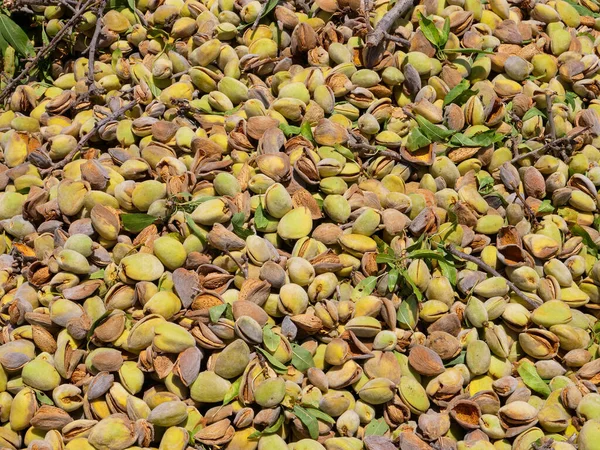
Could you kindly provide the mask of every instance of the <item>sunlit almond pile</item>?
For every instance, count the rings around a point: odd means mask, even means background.
[[[600,450],[600,195],[600,3],[594,0],[231,0],[3,0],[0,13],[0,450]]]

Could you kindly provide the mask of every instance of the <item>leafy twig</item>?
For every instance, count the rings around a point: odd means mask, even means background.
[[[493,276],[504,278],[510,289],[519,297],[530,306],[534,308],[538,306],[535,302],[528,297],[508,279],[500,274],[499,272],[484,262],[479,258],[465,253],[459,250],[454,245],[447,245],[445,248],[448,252],[457,257],[466,261],[472,262],[487,273]]]
[[[81,139],[75,148],[60,161],[53,166],[43,171],[43,176],[50,172],[61,169],[71,161],[74,157],[85,145],[92,137],[94,137],[100,128],[110,122],[116,119],[132,108],[137,105],[137,101],[133,100],[122,107],[113,113],[98,121],[90,131],[85,135]]]
[[[69,21],[58,32],[48,44],[41,48],[35,57],[4,89],[0,94],[0,102],[4,101],[11,93],[14,88],[18,85],[20,81],[30,73],[32,68],[36,67],[42,59],[46,57],[70,30],[75,25],[80,21],[82,16],[87,10],[96,0],[87,0],[77,11]]]

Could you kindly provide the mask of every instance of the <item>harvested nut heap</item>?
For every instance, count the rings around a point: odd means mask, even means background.
[[[598,450],[600,446],[600,261],[600,98],[600,6],[595,0],[425,0],[421,3],[356,0],[164,0],[12,0],[0,14],[0,44],[5,68],[1,78],[0,163],[0,448],[54,450],[190,449],[271,450]]]

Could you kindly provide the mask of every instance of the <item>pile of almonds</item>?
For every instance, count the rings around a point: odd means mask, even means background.
[[[10,0],[0,13],[0,448],[39,450],[211,449],[262,450],[594,450],[600,449],[600,195],[600,5],[594,0],[395,0]]]

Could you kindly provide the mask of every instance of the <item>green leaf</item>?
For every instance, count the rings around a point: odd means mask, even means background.
[[[444,364],[445,367],[453,367],[459,364],[464,364],[466,357],[466,351],[462,351],[458,356]]]
[[[455,131],[444,129],[435,125],[423,117],[421,116],[416,116],[416,120],[420,126],[420,130],[427,138],[433,142],[443,142],[453,135]]]
[[[308,121],[304,121],[301,126],[300,129],[300,134],[308,140],[314,143],[314,139],[310,123]]]
[[[353,290],[351,297],[354,301],[371,294],[375,287],[377,282],[377,277],[373,276],[369,276],[358,283],[356,287]]]
[[[310,437],[313,439],[317,439],[319,434],[318,427],[318,423],[317,419],[308,412],[305,408],[298,406],[294,406],[293,412],[296,416],[306,427],[309,432]]]
[[[426,137],[420,130],[419,128],[413,128],[408,136],[406,144],[406,148],[411,152],[413,152],[430,144],[431,144],[431,140]]]
[[[103,268],[92,273],[89,278],[90,280],[97,279],[103,279],[105,274],[105,270]]]
[[[229,388],[224,397],[223,404],[223,406],[227,405],[238,397],[239,391],[243,377],[239,377],[235,382],[231,384]]]
[[[281,341],[281,337],[277,334],[272,331],[273,325],[266,325],[263,329],[263,342],[265,346],[269,351],[274,352],[276,351]]]
[[[274,424],[269,427],[268,427],[263,430],[263,434],[272,434],[276,432],[281,428],[283,424],[285,419],[285,415],[284,414],[280,414],[277,420]]]
[[[255,351],[256,350],[264,356],[276,372],[283,374],[287,373],[288,369],[285,365],[278,360],[272,355],[263,349],[259,347],[255,347]]]
[[[596,13],[595,13],[586,7],[581,5],[578,3],[571,0],[564,0],[573,7],[580,15],[587,16],[596,17],[600,17],[600,14]]]
[[[292,359],[291,364],[297,369],[302,372],[304,372],[315,365],[312,355],[308,350],[301,346],[296,344],[292,344]]]
[[[289,125],[282,123],[279,126],[279,128],[285,135],[287,137],[299,135],[301,132],[301,128],[297,126]]]
[[[121,219],[124,227],[127,231],[135,233],[141,232],[146,227],[156,222],[157,218],[156,217],[141,213],[131,213],[127,214],[122,214]]]
[[[575,99],[579,96],[573,92],[568,90],[565,94],[565,103],[569,106],[574,110],[576,108],[576,104]]]
[[[540,116],[546,118],[546,114],[537,108],[533,107],[527,111],[524,115],[521,120],[525,121],[533,117]]]
[[[116,72],[116,67],[120,58],[122,58],[122,52],[121,50],[117,48],[112,54],[111,63],[114,72],[115,70]]]
[[[259,202],[258,206],[256,209],[254,217],[254,222],[256,227],[260,229],[264,229],[265,228],[269,225],[269,221],[267,217],[266,217],[261,203]]]
[[[588,253],[595,257],[598,255],[599,249],[598,245],[594,242],[588,232],[584,228],[579,225],[575,225],[570,228],[571,234],[575,236],[579,236],[583,238],[583,243],[586,245]]]
[[[457,270],[453,262],[449,259],[451,255],[447,255],[447,258],[439,261],[440,268],[443,276],[448,279],[453,286],[455,286],[457,281]]]
[[[112,10],[114,9],[118,10],[129,7],[127,1],[123,0],[108,0],[106,8],[108,10]]]
[[[387,253],[391,255],[389,256],[393,256],[393,250],[391,254],[387,251],[391,249],[387,243],[380,238],[375,235],[373,235],[373,239],[374,239],[377,245],[377,249],[380,254],[385,253]]]
[[[255,234],[251,230],[244,228],[245,214],[240,212],[233,215],[231,221],[233,228],[234,233],[243,239],[245,239],[249,236]]]
[[[411,295],[403,300],[398,307],[398,313],[396,314],[396,318],[400,327],[405,329],[407,328],[413,330],[419,318],[419,306],[417,302],[415,297]]]
[[[185,214],[185,220],[193,235],[194,234],[205,246],[207,242],[207,240],[205,234],[201,228],[195,223],[190,214]]]
[[[540,213],[552,213],[555,209],[552,205],[551,200],[544,200],[540,205],[538,208],[537,212]]]
[[[54,403],[43,391],[35,390],[37,400],[42,404],[47,405],[54,406]]]
[[[415,250],[410,252],[407,256],[412,259],[433,259],[445,261],[445,257],[436,251],[424,249]]]
[[[161,97],[160,96],[162,91],[156,85],[154,81],[153,77],[149,77],[146,81],[151,92],[155,98]]]
[[[18,53],[25,57],[31,57],[35,56],[35,50],[28,36],[19,25],[14,22],[11,18],[4,14],[0,14],[0,33],[7,43],[11,45]]]
[[[473,90],[469,89],[469,82],[464,79],[449,91],[444,98],[443,106],[454,103],[461,106],[471,97],[477,94],[479,90]]]
[[[217,323],[221,317],[225,312],[227,308],[228,303],[223,303],[223,304],[215,306],[209,308],[209,316],[212,323]]]
[[[390,429],[386,422],[384,418],[379,418],[381,419],[371,420],[369,424],[365,427],[364,432],[364,436],[372,436],[370,435],[378,436],[382,436],[386,434]]]
[[[599,215],[595,215],[597,216],[595,217],[592,225],[595,230],[598,231],[600,230],[600,217]]]
[[[479,133],[472,136],[467,136],[461,133],[457,133],[451,138],[449,143],[451,146],[464,147],[485,147],[491,145],[504,139],[504,135],[497,133],[493,130],[489,130],[484,132]]]
[[[495,180],[490,176],[487,176],[487,175],[479,179],[479,185],[478,192],[483,195],[486,195],[490,193],[495,183]]]
[[[525,360],[519,365],[517,370],[522,379],[524,384],[534,391],[546,397],[550,395],[551,391],[547,384],[542,380],[535,367],[531,362]]]
[[[448,40],[450,32],[450,21],[448,17],[446,17],[442,31],[440,35],[440,47],[443,48],[446,44]]]
[[[5,54],[6,50],[9,46],[8,42],[3,38],[1,34],[0,35],[0,52],[3,56]],[[45,31],[43,27],[42,26],[43,34],[45,34]]]
[[[332,417],[316,408],[305,408],[308,412],[311,415],[316,418],[328,423],[332,424],[336,422]]]
[[[128,5],[130,10],[134,13],[135,20],[139,23],[139,19],[136,13],[135,12],[136,8],[135,4],[135,0],[127,0]]]
[[[396,260],[395,256],[390,255],[386,253],[380,253],[376,255],[376,262],[379,264],[387,264],[391,265],[395,264]]]
[[[249,434],[248,439],[256,439],[266,434],[272,434],[277,432],[282,426],[285,418],[284,414],[280,414],[277,420],[274,424],[269,427],[265,428],[262,432],[260,431],[256,431],[250,435]]]
[[[408,283],[412,290],[418,301],[422,301],[423,297],[423,295],[417,286],[408,273],[406,269],[399,269],[400,273],[405,281]]]
[[[102,314],[99,318],[95,320],[90,328],[90,330],[88,331],[86,336],[88,340],[93,336],[95,328],[97,328],[103,321],[103,320],[111,314],[111,311],[106,311],[106,312]]]
[[[440,48],[442,47],[441,43],[441,39],[439,31],[435,25],[433,21],[427,18],[422,14],[420,14],[419,21],[419,28],[423,34],[435,47]]]
[[[398,270],[395,268],[388,272],[388,289],[390,292],[394,292],[393,291],[396,286],[398,280],[399,274]]]
[[[352,160],[350,161],[355,161],[355,157],[351,150],[339,144],[335,144],[334,149],[339,153],[347,159]]]

